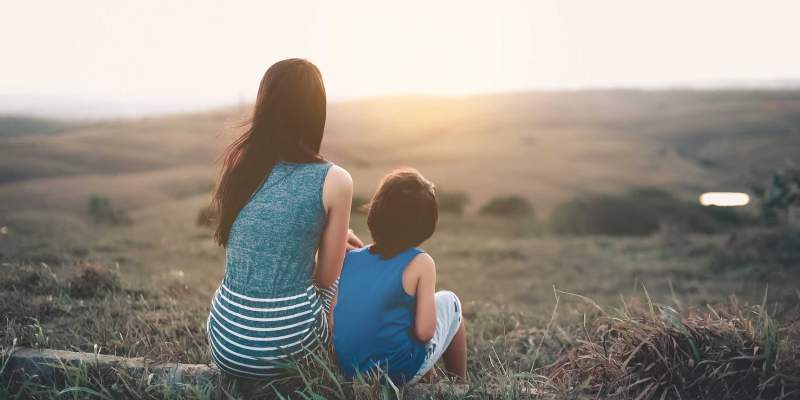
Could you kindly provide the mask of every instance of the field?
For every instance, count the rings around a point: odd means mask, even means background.
[[[550,217],[567,201],[601,195],[619,195],[635,188],[655,188],[669,193],[688,210],[702,191],[746,191],[766,181],[771,171],[800,160],[800,91],[591,91],[501,94],[456,98],[387,98],[330,104],[323,155],[352,172],[358,198],[368,198],[382,174],[394,166],[412,165],[436,183],[441,193],[464,193],[469,200],[462,214],[443,212],[436,235],[423,246],[436,259],[440,288],[454,290],[464,299],[472,336],[470,373],[480,396],[515,398],[542,389],[545,376],[552,392],[568,397],[610,393],[608,388],[585,388],[554,372],[570,353],[595,340],[598,325],[616,328],[664,325],[647,312],[669,305],[699,339],[707,326],[691,318],[711,315],[705,305],[711,305],[720,321],[755,321],[750,328],[731,331],[762,345],[764,314],[772,315],[783,355],[796,346],[800,297],[800,237],[796,230],[761,226],[756,204],[736,212],[746,224],[696,231],[665,217],[657,231],[637,236],[557,234]],[[15,337],[21,344],[90,351],[98,344],[104,352],[182,362],[208,363],[203,326],[210,298],[224,272],[224,251],[211,243],[211,228],[197,224],[198,213],[207,205],[217,169],[214,160],[246,112],[240,109],[119,121],[56,121],[1,118],[10,128],[0,129],[0,260],[3,264],[2,309],[8,320],[0,333],[0,345],[7,350]],[[511,217],[484,215],[478,211],[492,198],[519,195],[534,205],[534,214]],[[104,199],[116,218],[99,220],[90,207],[92,197]],[[87,268],[100,270],[97,291],[81,292]],[[356,232],[368,239],[364,215],[356,212],[351,223]],[[798,366],[776,363],[772,369],[795,374]],[[647,394],[642,386],[619,397]],[[212,389],[195,397],[223,396]]]

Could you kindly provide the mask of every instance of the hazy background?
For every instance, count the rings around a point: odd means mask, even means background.
[[[260,77],[270,64],[284,58],[304,56],[322,68],[331,101],[396,94],[458,95],[488,92],[609,87],[737,87],[797,85],[800,55],[795,49],[800,32],[800,5],[792,1],[574,1],[421,1],[385,2],[363,1],[157,1],[2,1],[0,17],[0,112],[30,113],[66,117],[131,116],[203,109],[252,101]]]
[[[0,262],[58,265],[89,261],[113,266],[128,281],[159,286],[186,285],[188,297],[205,305],[224,271],[224,250],[214,245],[204,212],[219,168],[214,162],[250,109],[261,75],[274,62],[287,57],[306,57],[321,67],[330,100],[322,154],[354,175],[356,204],[365,202],[386,170],[405,165],[415,166],[438,185],[443,214],[436,236],[424,245],[438,263],[441,287],[457,290],[467,301],[496,302],[527,310],[544,310],[552,303],[552,285],[609,302],[645,282],[654,296],[677,294],[691,304],[719,301],[732,294],[759,300],[768,283],[775,299],[796,299],[799,235],[766,225],[757,193],[778,171],[800,161],[800,53],[795,52],[800,8],[795,2],[493,1],[326,2],[93,1],[51,2],[28,1],[3,3],[0,29]],[[736,210],[700,207],[697,196],[708,191],[740,191],[754,196],[754,203]],[[353,227],[368,240],[363,214],[354,210]]]
[[[435,235],[421,246],[436,260],[437,287],[458,293],[468,325],[470,396],[481,398],[528,398],[562,392],[565,398],[596,398],[630,392],[630,398],[772,398],[797,396],[800,352],[800,5],[799,1],[677,0],[592,0],[217,1],[197,0],[73,1],[0,0],[0,375],[17,374],[5,350],[24,346],[120,355],[170,363],[210,363],[206,326],[210,301],[225,272],[226,251],[213,242],[208,210],[222,149],[233,140],[250,112],[261,76],[274,62],[291,57],[307,58],[320,67],[329,97],[322,155],[348,170],[355,180],[351,228],[370,243],[363,206],[387,170],[412,165],[436,184],[440,216]],[[180,396],[234,398],[236,386],[166,384],[151,374],[130,380],[90,368],[71,368],[62,385],[40,384],[42,376],[19,376],[20,388],[0,386],[0,398],[84,396],[158,398]],[[258,393],[321,398],[364,396],[363,384],[328,383],[332,370],[325,366]],[[743,207],[705,207],[697,199],[705,192],[742,192],[752,200]]]

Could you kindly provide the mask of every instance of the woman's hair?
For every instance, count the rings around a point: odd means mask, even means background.
[[[380,255],[384,259],[388,259],[409,248],[419,245],[433,235],[438,219],[438,210],[434,185],[420,174],[417,170],[410,168],[404,168],[391,171],[382,179],[378,189],[369,203],[369,209],[367,223],[374,242],[371,251]]]
[[[210,208],[217,221],[214,239],[220,246],[227,246],[230,230],[240,211],[270,173],[274,165],[281,160],[301,163],[324,162],[319,153],[326,117],[326,93],[320,72],[314,64],[304,59],[288,59],[276,63],[267,70],[261,81],[252,115],[245,127],[245,132],[226,148],[220,158],[222,166]]]

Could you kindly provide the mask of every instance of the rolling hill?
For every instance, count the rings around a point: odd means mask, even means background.
[[[791,162],[800,162],[800,91],[598,91],[514,93],[451,98],[425,97],[393,97],[330,104],[323,155],[352,172],[358,196],[369,196],[386,170],[402,165],[416,167],[445,191],[462,191],[468,194],[470,215],[491,197],[513,194],[525,195],[534,205],[539,219],[544,218],[554,206],[575,196],[620,192],[634,186],[661,187],[689,199],[710,190],[748,190],[752,184],[761,182],[770,170]],[[243,118],[245,109],[224,109],[219,111],[129,120],[102,121],[61,126],[45,135],[23,129],[0,137],[0,224],[12,233],[0,236],[0,258],[55,262],[68,258],[104,257],[127,264],[134,277],[147,270],[171,274],[190,267],[221,273],[222,253],[208,239],[209,233],[193,226],[198,211],[206,205],[218,169],[214,161]],[[87,209],[91,195],[109,197],[113,206],[130,214],[135,224],[127,228],[93,224]],[[214,281],[201,273],[198,278],[210,286]]]
[[[469,193],[473,209],[492,195],[517,193],[527,196],[543,213],[567,198],[584,193],[618,191],[630,186],[661,186],[690,197],[707,190],[745,190],[768,170],[800,158],[800,92],[770,91],[591,91],[486,95],[460,98],[410,97],[385,98],[331,104],[323,151],[329,159],[348,168],[355,177],[358,194],[369,195],[378,179],[387,169],[401,165],[415,166],[445,189]],[[0,139],[0,194],[5,200],[0,207],[2,214],[25,210],[52,211],[84,211],[82,197],[91,192],[103,193],[127,207],[139,207],[207,189],[216,175],[215,157],[231,136],[224,133],[244,115],[239,109],[214,112],[135,120],[111,121],[80,125],[49,135],[9,134]]]

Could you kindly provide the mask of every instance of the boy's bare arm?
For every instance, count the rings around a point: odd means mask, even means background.
[[[426,253],[422,253],[414,258],[409,268],[413,268],[414,275],[418,278],[415,293],[416,303],[414,329],[414,333],[417,339],[422,342],[427,342],[433,337],[436,327],[435,291],[436,283],[436,273],[434,260]]]

